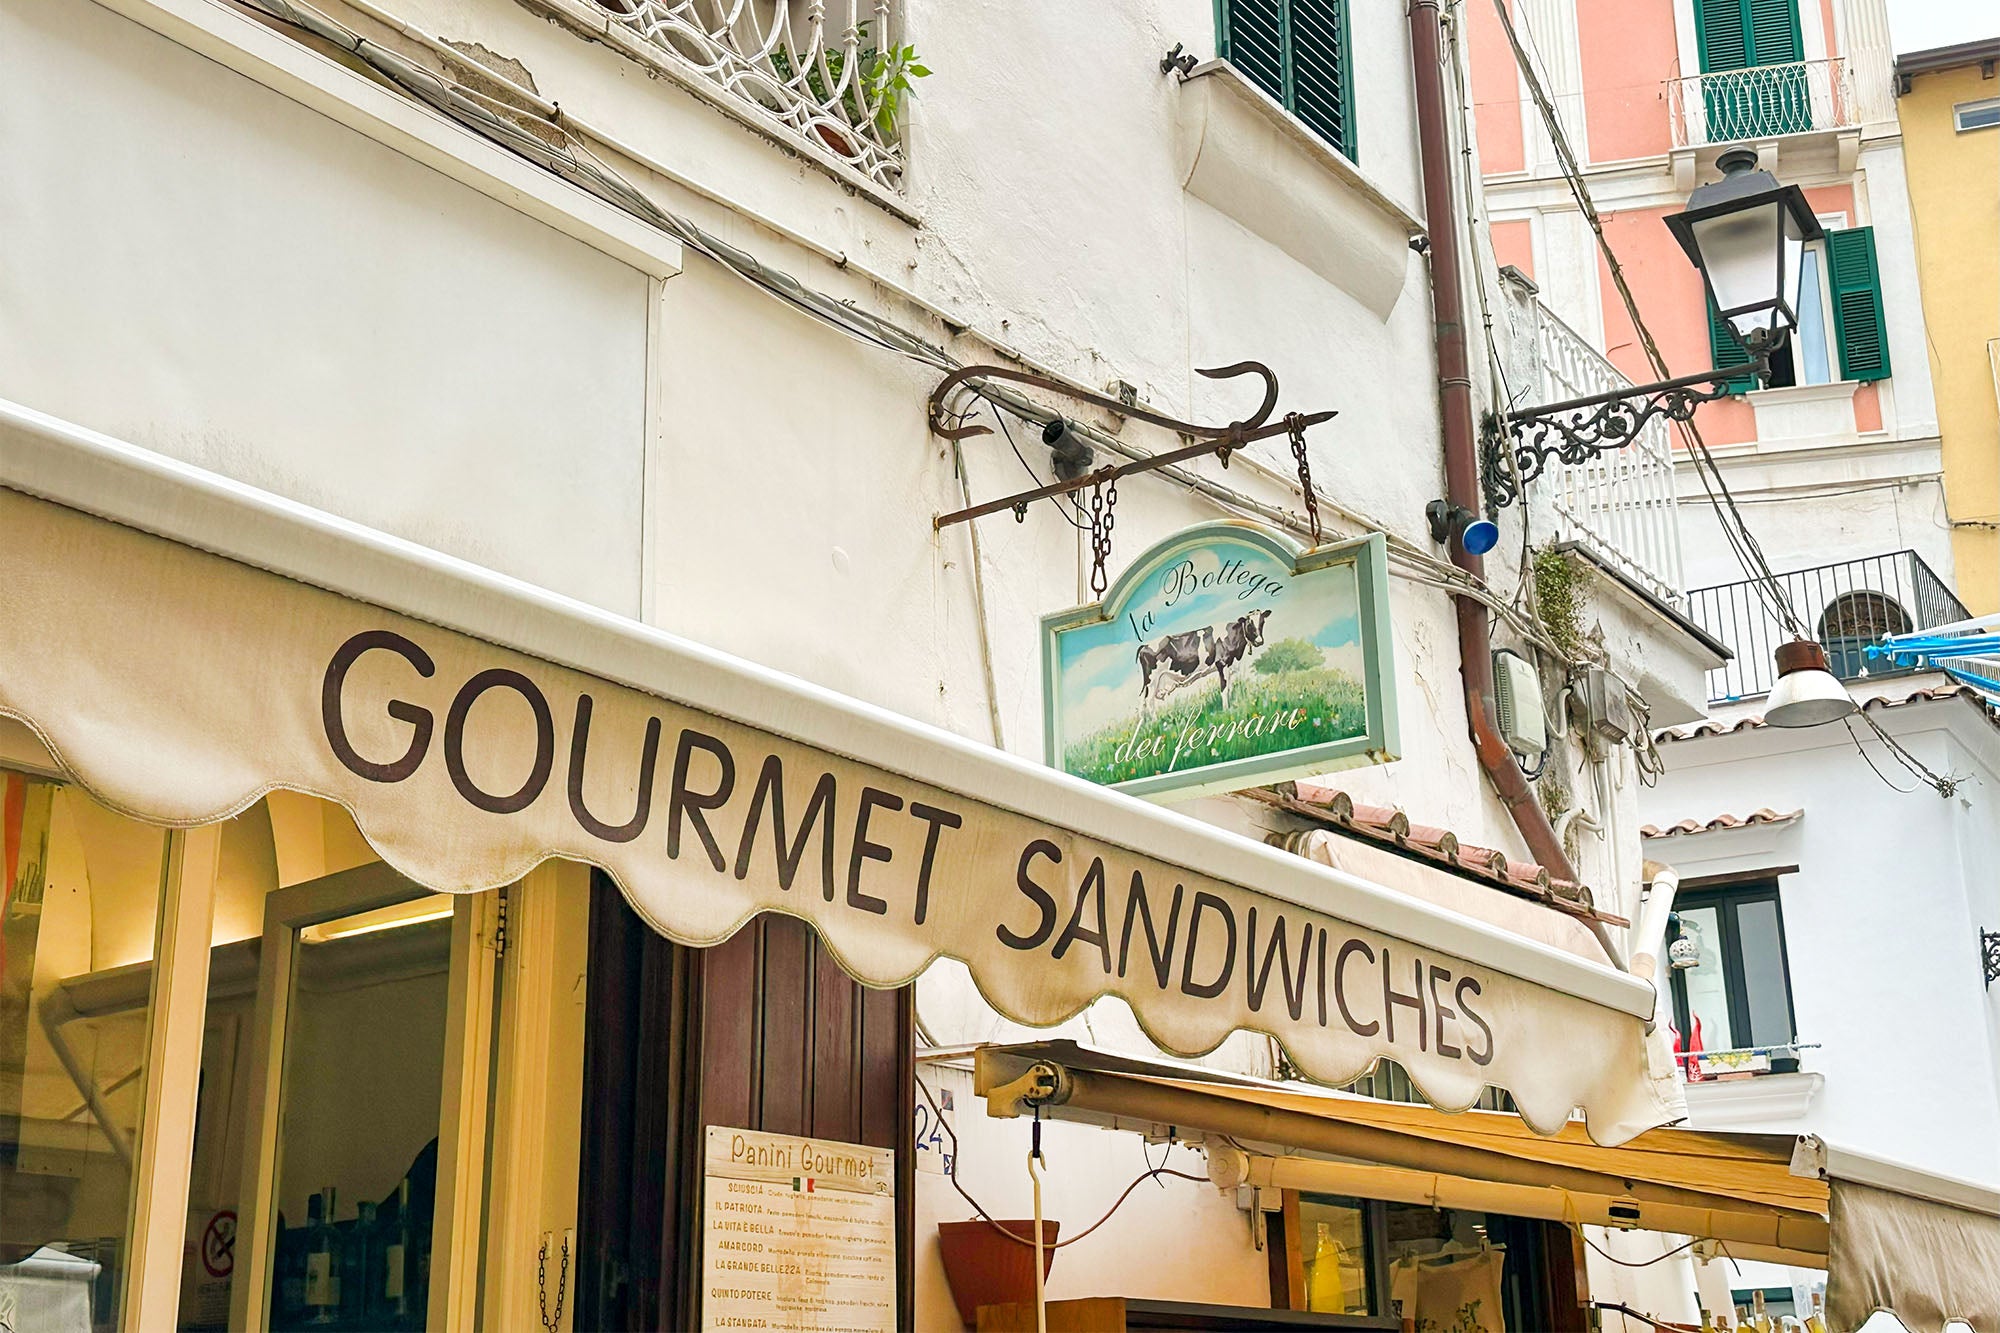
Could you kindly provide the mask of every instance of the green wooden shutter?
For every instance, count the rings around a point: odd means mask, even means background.
[[[1753,359],[1735,338],[1728,323],[1717,312],[1713,302],[1705,302],[1708,315],[1712,362],[1714,369],[1729,369],[1750,364]],[[1725,381],[1730,393],[1747,393],[1760,387],[1755,375],[1746,375]]]
[[[1351,121],[1351,97],[1349,91],[1346,0],[1290,0],[1293,113],[1353,161],[1356,146]]]
[[[1829,274],[1829,288],[1838,338],[1840,368],[1843,379],[1867,381],[1889,377],[1890,371],[1882,297],[1872,226],[1826,231],[1825,240]]]
[[[1284,54],[1285,0],[1219,0],[1220,53],[1255,85],[1282,103],[1287,102]]]
[[[1356,158],[1349,53],[1347,0],[1217,0],[1220,53],[1252,83],[1271,96],[1351,160]]]
[[[1701,72],[1713,73],[1765,65],[1796,63],[1803,59],[1802,38],[1797,0],[1694,0]]]
[[[1749,36],[1749,63],[1759,66],[1800,62],[1803,58],[1801,34],[1797,0],[1743,0],[1746,24]]]
[[[1706,73],[1745,68],[1750,65],[1749,26],[1745,21],[1744,0],[1695,0],[1695,13],[1701,72]]]

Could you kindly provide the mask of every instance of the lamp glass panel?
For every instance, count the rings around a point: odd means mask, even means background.
[[[1774,328],[1778,317],[1774,306],[1780,297],[1781,209],[1775,202],[1696,221],[1691,228],[1714,297],[1721,312],[1747,306],[1754,308],[1729,317],[1740,336]],[[1796,262],[1786,266],[1796,274]]]
[[[1777,903],[1769,899],[1736,904],[1736,921],[1744,975],[1744,991],[1749,1011],[1747,1015],[1750,1043],[1760,1046],[1788,1043],[1793,1037],[1787,979]]]

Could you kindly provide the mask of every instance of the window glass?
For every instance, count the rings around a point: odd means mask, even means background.
[[[1683,1050],[1723,1050],[1735,1046],[1731,1036],[1722,932],[1718,909],[1710,905],[1678,913],[1683,938],[1693,937],[1697,946],[1698,966],[1676,973],[1677,983],[1684,989],[1690,1021],[1689,1030],[1683,1033]]]
[[[1744,991],[1748,1004],[1747,1024],[1750,1043],[1761,1047],[1791,1042],[1793,1036],[1777,902],[1771,899],[1735,903],[1736,923],[1742,960]]]
[[[1822,254],[1818,245],[1809,245],[1802,251],[1798,302],[1797,355],[1795,362],[1796,383],[1804,384],[1824,384],[1832,381],[1827,324],[1823,302]]]
[[[1956,105],[1954,109],[1956,129],[1966,131],[2000,126],[2000,97]]]
[[[0,1291],[12,1299],[12,1328],[91,1333],[120,1325],[134,1198],[135,1151],[145,1111],[145,1061],[151,1014],[152,969],[168,840],[164,833],[108,811],[76,788],[0,771]]]
[[[1319,1313],[1365,1315],[1372,1314],[1368,1281],[1368,1248],[1365,1206],[1360,1200],[1318,1195],[1303,1195],[1299,1204],[1301,1249],[1304,1262],[1308,1311]]]

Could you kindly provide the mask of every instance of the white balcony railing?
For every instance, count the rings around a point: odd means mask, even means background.
[[[681,66],[718,89],[767,114],[802,139],[884,187],[899,187],[903,169],[901,116],[909,95],[895,87],[897,77],[908,73],[901,58],[889,0],[593,0],[613,21],[677,60]]]
[[[1551,486],[1560,539],[1579,541],[1653,595],[1679,609],[1685,601],[1671,437],[1666,422],[1655,417],[1632,443],[1579,465],[1553,465],[1537,485]],[[1535,401],[1552,402],[1616,391],[1633,383],[1606,358],[1545,307],[1536,304],[1536,340],[1540,375]]]
[[[1855,100],[1849,69],[1841,58],[1752,67],[1684,77],[1668,82],[1675,148],[1690,148],[1847,127],[1855,124]]]

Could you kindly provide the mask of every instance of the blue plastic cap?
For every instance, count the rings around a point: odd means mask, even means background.
[[[1476,519],[1465,524],[1460,534],[1460,541],[1463,548],[1469,555],[1482,556],[1496,548],[1500,538],[1500,530],[1495,522],[1484,519]]]

